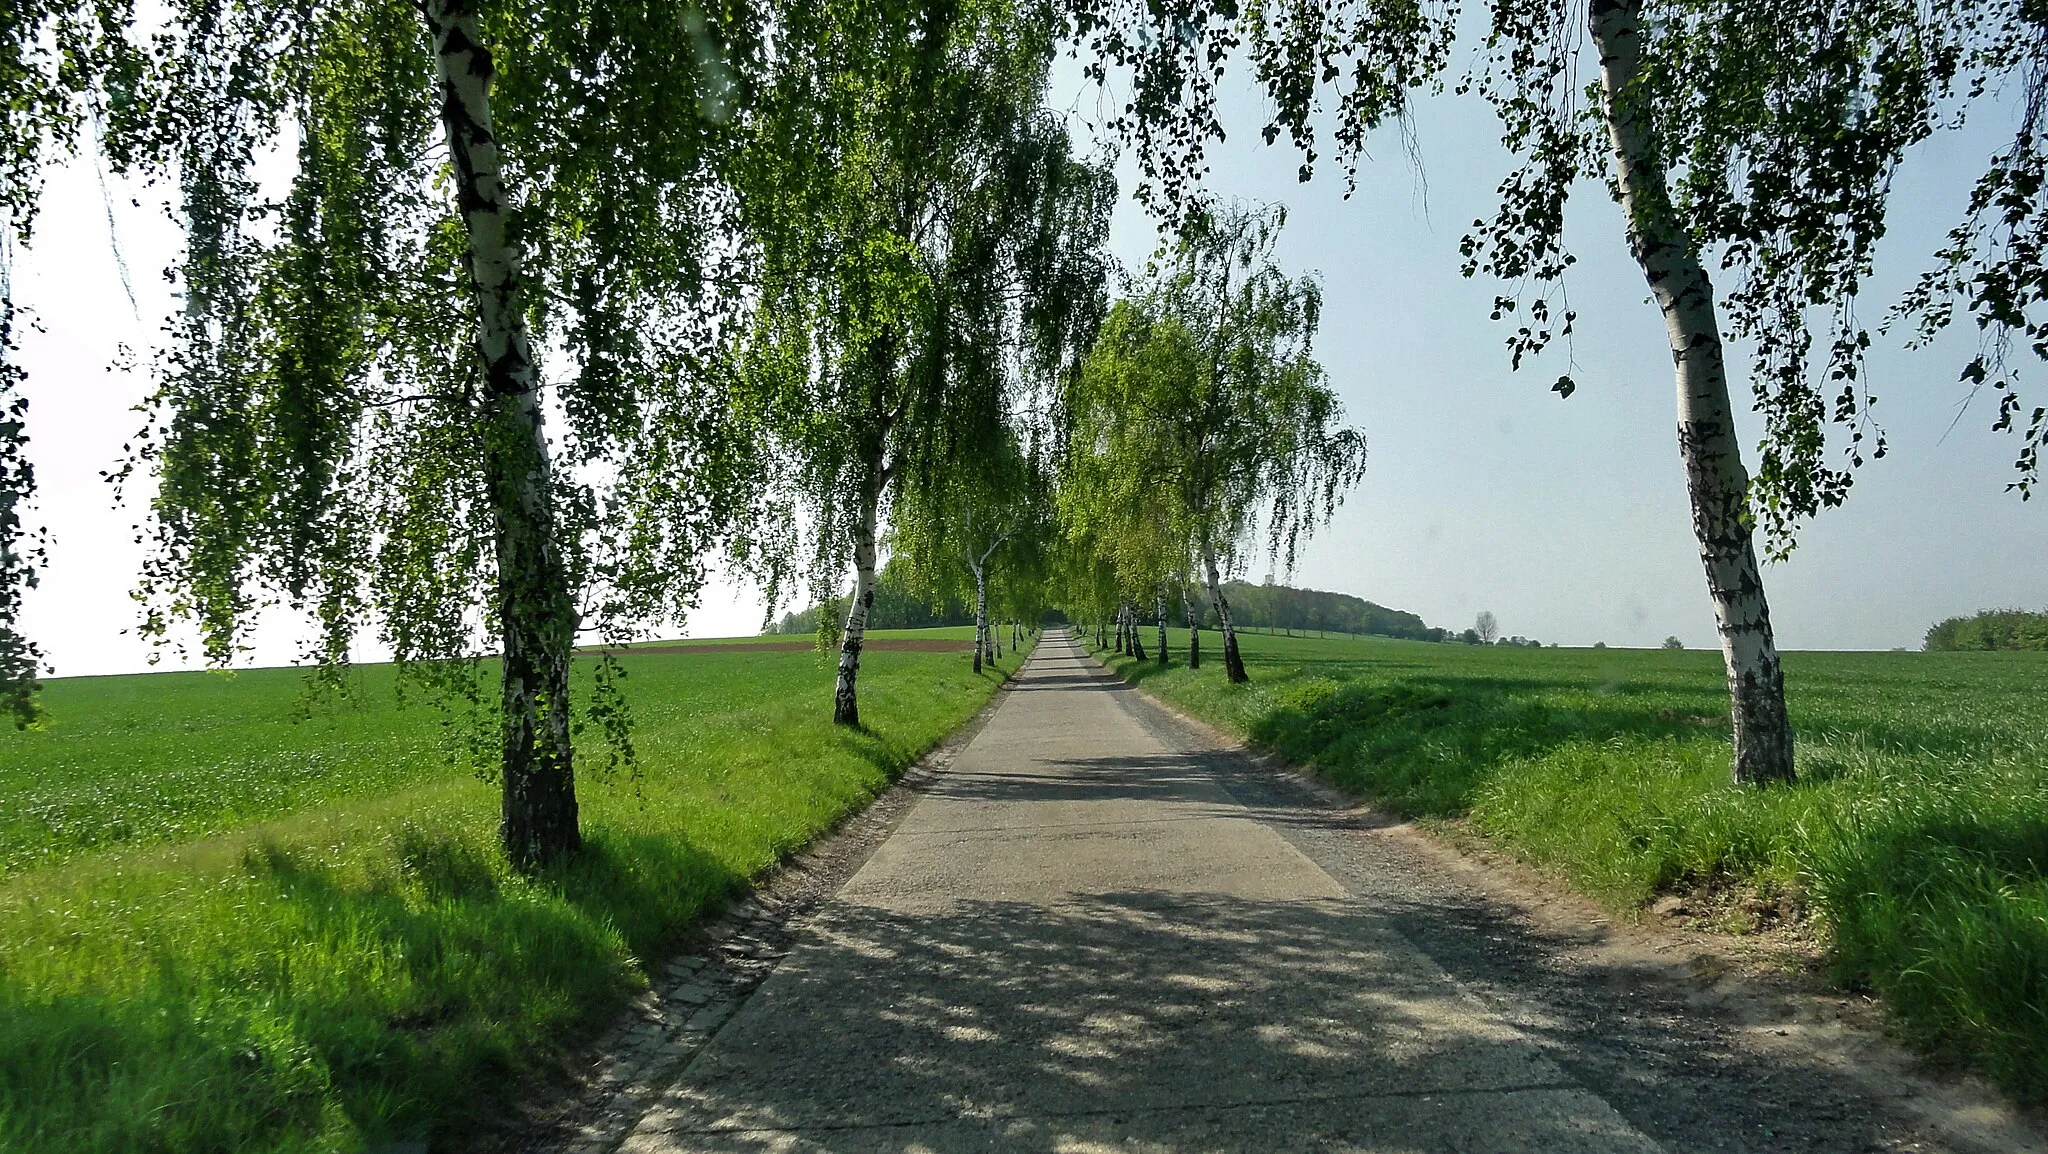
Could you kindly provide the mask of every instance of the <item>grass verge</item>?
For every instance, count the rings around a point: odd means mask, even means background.
[[[1019,658],[1007,653],[995,673],[974,677],[966,654],[872,653],[862,661],[862,733],[829,725],[832,664],[809,652],[637,655],[626,658],[641,773],[580,784],[587,852],[571,866],[535,879],[508,872],[495,846],[497,791],[438,758],[439,712],[394,704],[389,669],[363,669],[355,704],[307,717],[291,670],[52,681],[49,728],[0,741],[0,801],[11,801],[0,885],[0,1148],[12,1151],[344,1151],[439,1134],[494,1106],[490,1091],[614,1014],[699,913],[853,811],[979,708]]]
[[[1559,871],[1579,888],[1617,904],[1640,904],[1663,892],[1699,898],[1719,928],[1742,931],[1788,916],[1805,917],[1828,938],[1834,979],[1880,992],[1902,1034],[1926,1051],[1981,1068],[2025,1104],[2048,1106],[2048,655],[2019,653],[1795,653],[1784,656],[1799,771],[1798,783],[1754,792],[1730,786],[1726,690],[1716,652],[1484,648],[1372,639],[1242,636],[1251,685],[1226,683],[1215,633],[1206,636],[1204,668],[1185,669],[1186,631],[1174,630],[1169,667],[1105,655],[1119,671],[1166,701],[1252,740],[1399,814],[1463,819],[1524,858]]]

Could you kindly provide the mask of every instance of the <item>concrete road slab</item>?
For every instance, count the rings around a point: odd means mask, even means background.
[[[1650,1154],[1658,1149],[1585,1090],[1531,1090],[1510,1092],[1358,1094],[1320,1099],[1103,1111],[1091,1114],[959,1118],[928,1122],[808,1128],[769,1128],[635,1133],[621,1154],[655,1154],[680,1149],[716,1154],[946,1154],[957,1151],[1063,1154],[1263,1154],[1275,1150],[1312,1154],[1412,1154],[1419,1151],[1468,1154]]]
[[[1658,1146],[1550,1060],[1528,1037],[1485,1009],[1375,910],[1275,830],[1281,815],[1239,804],[1201,753],[1171,747],[1135,718],[1127,697],[1060,635],[1050,633],[988,724],[844,889],[805,926],[799,946],[700,1054],[627,1140],[626,1151],[1271,1151],[1656,1150]]]

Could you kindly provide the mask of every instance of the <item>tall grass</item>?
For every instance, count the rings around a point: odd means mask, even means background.
[[[580,788],[588,851],[568,867],[535,879],[510,873],[495,846],[496,790],[437,759],[438,713],[393,706],[388,671],[368,670],[354,706],[301,721],[298,683],[290,673],[175,674],[51,683],[49,731],[0,737],[0,791],[61,820],[16,820],[0,833],[10,874],[0,881],[0,1149],[28,1151],[345,1150],[442,1132],[493,1106],[513,1076],[616,1011],[699,912],[860,805],[985,701],[1001,674],[973,677],[965,654],[885,653],[863,659],[863,733],[829,725],[831,666],[811,653],[642,655],[627,658],[642,773]]]
[[[1642,903],[1658,893],[1750,887],[1768,905],[1808,909],[1832,938],[1831,966],[1838,981],[1878,989],[1906,1034],[1929,1050],[1979,1065],[2025,1102],[2048,1105],[2048,655],[2024,653],[1786,654],[1789,705],[1798,739],[1798,783],[1759,791],[1731,787],[1725,688],[1718,653],[1486,648],[1367,639],[1327,640],[1248,635],[1241,638],[1252,684],[1230,687],[1215,669],[1117,662],[1152,692],[1255,740],[1396,812],[1425,817],[1467,817],[1487,835],[1611,902]]]

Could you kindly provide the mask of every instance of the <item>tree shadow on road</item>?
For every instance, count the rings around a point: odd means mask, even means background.
[[[1540,971],[1574,943],[1507,933],[1480,908],[1434,911],[1418,903],[1382,916],[1341,901],[1253,902],[1218,896],[1126,892],[1048,907],[986,900],[894,908],[838,903],[808,928],[808,941],[665,1096],[626,1149],[710,1151],[1065,1150],[1127,1147],[1155,1150],[1450,1149],[1652,1150],[1643,1133],[1672,1150],[1883,1149],[1887,1128],[1822,1070],[1766,1062],[1731,1047],[1697,1018],[1663,1011],[1636,986],[1582,975],[1577,989],[1604,1033],[1590,1038],[1584,1012],[1561,1020],[1539,999],[1512,1025],[1479,1005],[1409,938],[1420,918],[1440,931],[1500,943],[1497,953],[1460,951],[1454,972],[1469,983]]]

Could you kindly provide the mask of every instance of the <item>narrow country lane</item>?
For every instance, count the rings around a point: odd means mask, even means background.
[[[1591,982],[1565,943],[1509,926],[1497,910],[1344,814],[1310,802],[1110,679],[1062,632],[1051,632],[991,718],[843,888],[796,927],[795,947],[684,1068],[623,1141],[628,1153],[779,1151],[1607,1151],[1936,1149],[1909,1122],[1824,1069],[1766,1061],[1666,995],[1613,977]]]

